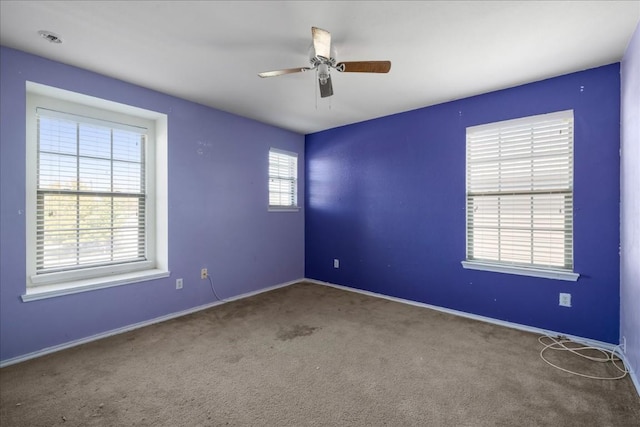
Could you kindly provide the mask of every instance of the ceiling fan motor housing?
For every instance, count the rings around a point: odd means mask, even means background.
[[[310,45],[309,52],[309,59],[313,68],[323,63],[327,64],[331,68],[335,68],[336,60],[336,53],[335,48],[331,47],[331,58],[325,58],[322,56],[317,56],[313,44]]]
[[[322,85],[326,85],[329,80],[330,76],[330,68],[335,68],[336,62],[336,54],[335,49],[332,45],[330,52],[331,58],[326,58],[322,56],[317,55],[313,44],[310,45],[309,52],[309,58],[311,67],[317,70],[318,74],[319,83]]]

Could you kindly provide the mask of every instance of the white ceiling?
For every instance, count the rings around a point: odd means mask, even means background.
[[[304,134],[526,83],[619,61],[640,19],[640,1],[372,1],[72,1],[0,1],[0,44],[59,61]],[[332,73],[334,97],[320,99],[314,72],[260,79],[257,72],[307,65],[312,26],[330,30],[338,61],[391,60],[390,74]],[[63,44],[55,45],[38,36],[38,30],[49,30],[61,36]]]

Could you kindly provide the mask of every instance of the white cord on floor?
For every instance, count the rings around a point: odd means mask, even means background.
[[[219,297],[215,290],[213,283],[213,282],[210,275],[207,275],[207,277],[209,280],[211,287],[213,293],[216,298],[220,301],[225,302],[229,302]]]
[[[546,335],[538,338],[538,341],[544,346],[540,353],[540,357],[548,364],[562,371],[572,374],[591,379],[608,380],[616,380],[624,378],[628,374],[628,370],[622,362],[622,368],[615,362],[621,362],[621,358],[616,354],[619,350],[619,346],[614,347],[614,351],[589,345],[580,344],[565,338],[560,337],[556,338]],[[615,377],[601,377],[588,375],[566,369],[559,366],[551,362],[544,357],[545,350],[568,351],[579,356],[595,362],[604,363],[611,362],[616,369],[623,373]],[[596,357],[581,353],[587,350],[601,352],[602,356]],[[566,343],[571,343],[574,345],[568,346]],[[550,343],[544,341],[550,339]]]

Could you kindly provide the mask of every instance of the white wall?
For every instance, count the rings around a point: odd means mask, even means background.
[[[621,163],[621,317],[620,321],[621,341],[626,341],[626,358],[634,374],[633,379],[640,395],[640,232],[640,23],[631,40],[621,64],[621,88],[622,92],[621,119],[621,148],[622,152]]]

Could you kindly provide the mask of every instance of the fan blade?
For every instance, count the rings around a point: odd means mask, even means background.
[[[329,97],[333,95],[333,91],[332,86],[331,77],[329,76],[325,84],[322,84],[321,80],[320,82],[319,80],[320,92],[321,98]]]
[[[312,69],[313,68],[305,67],[298,67],[300,68],[281,69],[283,70],[270,71],[258,73],[259,76],[263,78],[267,77],[271,77],[289,74],[301,72],[304,72]]]
[[[316,56],[320,56],[330,60],[331,37],[330,33],[327,31],[316,27],[312,27],[312,32],[313,44]]]
[[[336,69],[341,72],[353,72],[376,73],[388,73],[391,67],[391,61],[353,61],[351,62],[341,62],[336,65]]]

